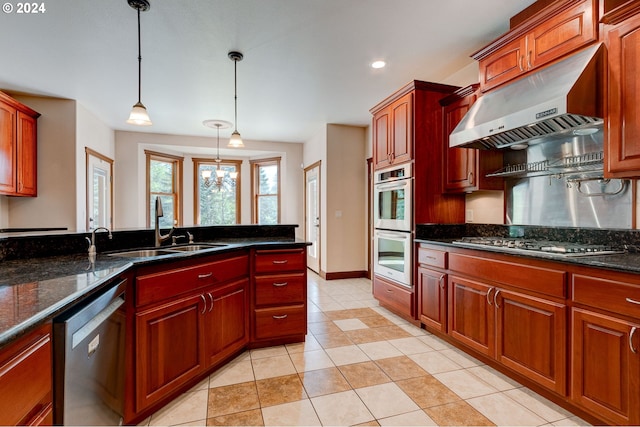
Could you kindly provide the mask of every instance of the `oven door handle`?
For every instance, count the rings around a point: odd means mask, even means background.
[[[397,233],[384,231],[378,231],[374,234],[378,237],[384,237],[403,240],[407,240],[411,237],[409,233]]]
[[[376,184],[375,189],[379,191],[380,190],[402,189],[408,186],[409,180],[405,179],[393,182],[382,184]]]

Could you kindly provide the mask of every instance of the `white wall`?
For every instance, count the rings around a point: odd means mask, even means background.
[[[141,228],[146,226],[146,166],[145,149],[184,157],[183,182],[183,225],[192,225],[194,220],[193,191],[193,157],[215,158],[211,137],[182,136],[136,132],[115,131],[115,195],[116,199],[115,228]],[[245,148],[234,149],[234,155],[220,155],[224,159],[243,160],[241,180],[241,224],[251,223],[250,176],[249,159],[281,156],[281,183],[282,187],[281,224],[300,224],[295,233],[300,238],[303,234],[302,225],[303,221],[302,212],[303,173],[301,166],[303,159],[303,144],[275,142],[252,141],[244,140]],[[200,151],[206,149],[208,154],[195,154],[181,151],[180,144],[194,147]],[[226,147],[227,140],[220,139],[221,146]]]
[[[87,191],[86,186],[87,179],[85,146],[111,159],[115,158],[115,135],[114,131],[100,120],[88,110],[79,104],[76,104],[76,135],[75,146],[76,162],[75,166],[76,174],[76,230],[81,231],[87,230],[86,219],[86,203],[87,205],[86,195]]]
[[[76,102],[72,100],[26,96],[15,96],[18,100],[41,114],[36,126],[38,138],[37,149],[38,174],[37,178],[38,196],[34,198],[28,197],[12,197],[7,200],[8,227],[16,228],[51,227],[65,227],[74,232],[77,224],[76,199],[76,156],[75,152],[76,128]]]
[[[327,217],[325,222],[327,233],[327,247],[326,273],[367,271],[366,237],[367,209],[365,194],[367,189],[366,180],[366,128],[342,125],[330,124],[327,127],[327,163],[326,167],[327,183]]]

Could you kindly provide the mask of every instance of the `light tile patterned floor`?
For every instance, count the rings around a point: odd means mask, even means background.
[[[364,279],[351,279],[327,281],[310,272],[308,282],[309,332],[305,343],[259,349],[244,353],[147,419],[144,425],[305,425],[425,425],[504,425],[515,426],[554,425],[561,426],[588,425],[586,422],[436,337],[381,308],[371,294],[371,281]]]

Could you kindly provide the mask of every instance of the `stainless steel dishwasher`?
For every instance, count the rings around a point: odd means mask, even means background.
[[[54,423],[58,425],[122,425],[124,384],[125,307],[124,303],[126,279],[117,279],[105,290],[77,307],[73,308],[54,319],[53,323],[54,337]]]

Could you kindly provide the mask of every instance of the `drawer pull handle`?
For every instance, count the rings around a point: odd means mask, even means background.
[[[491,295],[490,297],[492,291],[496,289],[494,288],[493,287],[488,290],[486,295],[487,303],[490,307],[492,304],[491,299]]]
[[[626,301],[630,303],[640,305],[640,301],[629,298],[626,298]]]
[[[442,274],[438,280],[441,289],[444,289],[444,284],[443,280],[445,276],[443,273],[443,276]]]
[[[208,312],[211,312],[213,309],[214,303],[214,299],[211,293],[207,293],[208,297],[210,298],[211,304],[210,308],[209,308]]]
[[[198,279],[205,279],[211,277],[213,274],[214,273],[210,272],[205,274],[200,274],[198,275]]]
[[[276,283],[274,281],[273,286],[276,287],[283,287],[288,285],[288,282]]]
[[[432,260],[436,260],[436,257],[432,256],[425,256],[426,259]]]
[[[284,264],[288,263],[288,260],[273,260],[272,263],[275,264]]]
[[[629,346],[632,353],[637,354],[637,349],[634,348],[633,343],[633,338],[637,329],[638,328],[634,326],[634,328],[633,326],[629,335]]]
[[[275,315],[271,316],[274,317],[272,318],[278,320],[287,318],[289,316],[286,314],[282,315]]]
[[[201,314],[205,314],[207,307],[207,302],[205,296],[201,294],[200,296],[202,300],[204,305],[203,310],[201,313]]]

